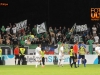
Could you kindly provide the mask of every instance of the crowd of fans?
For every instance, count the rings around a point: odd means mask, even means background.
[[[57,44],[58,42],[62,42],[63,40],[64,43],[68,43],[69,39],[70,39],[70,35],[68,33],[70,30],[70,28],[66,29],[66,27],[63,28],[63,30],[60,26],[58,30],[55,26],[54,30],[52,27],[49,27],[48,31],[40,34],[37,34],[37,31],[36,24],[32,30],[31,29],[29,24],[26,29],[23,29],[22,27],[22,29],[18,31],[17,32],[16,27],[14,24],[13,27],[10,23],[10,25],[6,27],[4,26],[1,27],[0,34],[0,44],[13,45],[19,44],[20,45],[24,45],[37,44],[41,44],[39,43],[44,44]]]
[[[29,26],[28,24],[26,29],[23,28],[18,31],[17,32],[16,27],[15,25],[11,25],[11,22],[10,25],[6,27],[4,26],[1,27],[0,34],[0,44],[13,45],[18,45],[16,44],[20,45],[24,45],[37,44],[41,44],[39,43],[43,44],[47,44],[45,45],[49,44],[52,45],[50,44],[54,44],[54,45],[61,42],[68,44],[71,43],[69,44],[74,44],[74,34],[75,34],[77,33],[71,34],[69,34],[71,28],[66,28],[66,26],[63,27],[59,26],[59,28],[55,27],[55,28],[50,27],[46,30],[48,31],[40,34],[37,34],[37,29],[35,24],[34,26],[31,30],[30,25]],[[100,42],[99,40],[100,36],[100,24],[98,23],[94,25],[93,26],[92,28],[88,27],[88,30],[78,33],[76,34],[80,34],[78,35],[82,36],[82,40],[85,44],[98,43]],[[90,41],[92,40],[93,42]]]

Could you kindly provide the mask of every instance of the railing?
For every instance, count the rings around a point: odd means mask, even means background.
[[[60,45],[56,46],[52,45],[42,45],[42,50],[43,48],[46,52],[46,54],[58,54],[59,53],[59,49]],[[0,46],[2,49],[2,53],[3,55],[7,54],[8,55],[12,55],[14,51],[15,46],[11,45],[0,45]],[[33,44],[35,45],[25,45],[24,47],[26,48],[26,52],[25,53],[29,55],[34,55],[35,54],[35,50],[37,46],[37,44]],[[94,51],[95,45],[91,46],[92,47],[91,49],[89,45],[86,45],[86,49],[89,54],[95,54],[95,49]],[[74,44],[65,44],[64,51],[65,54],[67,55],[69,51],[70,47],[71,46]]]

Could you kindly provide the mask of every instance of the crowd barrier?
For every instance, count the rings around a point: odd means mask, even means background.
[[[2,49],[2,55],[3,53],[2,58],[5,62],[3,63],[6,65],[15,65],[15,61],[14,56],[13,54],[14,50],[15,47],[11,45],[7,46],[8,45],[0,45],[0,46]],[[58,60],[58,56],[59,50],[60,45],[57,46],[49,45],[50,46],[46,45],[41,46],[46,48],[44,49],[47,49],[47,51],[54,51],[54,54],[46,54],[45,57],[46,65],[50,65],[57,64]],[[25,52],[26,56],[25,56],[27,61],[27,65],[34,65],[35,63],[35,58],[34,53],[35,55],[35,48],[37,47],[36,43],[35,45],[28,45],[24,46],[26,49],[26,54]],[[85,56],[87,61],[87,64],[98,64],[98,61],[97,56],[98,58],[97,54],[91,55],[89,54]],[[64,64],[69,64],[69,57],[68,52],[70,48],[70,46],[74,45],[72,44],[65,44],[64,51],[65,51]],[[89,48],[89,45],[86,45],[86,49],[88,52]],[[95,48],[95,45],[93,45],[93,48]]]
[[[58,55],[45,55],[45,64],[48,65],[54,65],[58,63]],[[3,55],[2,57],[5,62],[3,63],[6,65],[15,65],[15,59],[14,55]],[[99,56],[95,55],[86,55],[85,57],[87,61],[87,64],[98,64],[98,60],[97,57]],[[25,55],[27,63],[27,65],[35,65],[35,56],[33,55]],[[65,55],[64,58],[64,64],[69,64],[69,58],[70,56],[69,55]]]
[[[53,45],[44,45],[42,46],[47,52],[45,53],[50,54],[54,55],[52,54],[58,54],[59,53],[59,49],[60,45],[55,46]],[[9,45],[0,45],[0,48],[2,48],[2,54],[5,55],[13,55],[14,50],[15,46]],[[28,55],[34,55],[35,53],[35,48],[38,46],[35,44],[33,45],[27,45],[23,46],[27,49],[26,50],[25,54]],[[64,53],[67,55],[70,49],[70,46],[74,45],[72,44],[65,44],[64,49]],[[86,45],[86,50],[89,51],[89,45]],[[93,44],[93,48],[95,48],[95,44]]]

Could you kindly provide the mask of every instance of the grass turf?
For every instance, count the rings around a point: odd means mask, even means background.
[[[81,64],[79,68],[73,68],[75,67],[72,68],[68,65],[64,65],[64,67],[59,67],[56,65],[47,65],[43,68],[40,66],[39,65],[36,69],[34,65],[28,66],[30,65],[19,65],[21,66],[16,65],[14,66],[0,66],[0,75],[100,75],[100,65],[87,65],[86,67],[82,67],[84,66],[82,65]]]

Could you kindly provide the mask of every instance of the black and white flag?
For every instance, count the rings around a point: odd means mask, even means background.
[[[87,29],[87,24],[83,24],[85,25],[76,25],[76,32],[86,31]]]
[[[79,41],[79,35],[77,33],[74,37],[74,42]]]
[[[25,20],[18,23],[14,23],[16,24],[17,31],[21,30],[22,28],[26,28],[27,26],[27,20]]]
[[[42,24],[38,25],[37,26],[37,31],[38,35],[40,33],[46,32],[46,29],[44,21]]]

